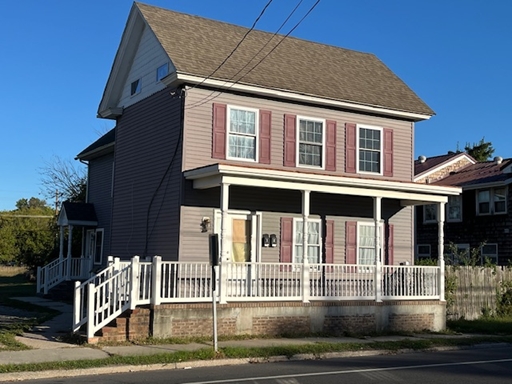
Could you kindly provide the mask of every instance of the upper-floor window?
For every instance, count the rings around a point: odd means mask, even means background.
[[[455,196],[449,196],[448,198],[447,209],[447,221],[455,222],[457,221],[461,221],[462,219],[462,197],[461,195],[457,195]]]
[[[297,143],[298,147],[298,164],[302,166],[310,166],[323,168],[324,164],[323,157],[324,159],[324,120],[301,117],[297,117],[298,125],[298,139]]]
[[[131,96],[135,95],[136,94],[140,93],[141,89],[141,79],[137,79],[131,83]]]
[[[497,188],[482,190],[477,190],[477,214],[481,215],[498,214],[506,213],[507,209],[506,188]]]
[[[156,73],[156,79],[157,83],[159,81],[166,76],[167,76],[168,72],[168,63],[165,63],[157,68]]]
[[[432,223],[437,222],[437,207],[439,207],[435,204],[429,204],[423,206],[423,222],[426,223]]]
[[[232,159],[236,159],[257,161],[258,115],[258,110],[247,108],[228,106],[228,118],[227,125],[228,129],[227,136],[227,158]]]
[[[307,223],[308,225],[307,241],[308,247],[307,252],[308,262],[311,264],[316,264],[321,262],[321,219],[308,219]],[[302,219],[294,219],[293,254],[293,263],[303,263],[303,249],[304,227]]]
[[[382,128],[364,126],[358,125],[358,168],[359,172],[381,173],[382,169]]]

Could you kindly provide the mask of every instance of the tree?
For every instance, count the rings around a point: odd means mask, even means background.
[[[43,193],[47,198],[52,200],[56,198],[56,193],[58,198],[62,197],[63,200],[67,200],[73,202],[85,202],[86,198],[86,190],[87,180],[86,169],[81,166],[76,166],[80,163],[72,163],[68,160],[64,160],[59,157],[54,156],[51,161],[45,163],[45,166],[41,168]]]
[[[478,143],[473,143],[472,147],[468,142],[465,147],[465,151],[471,156],[478,162],[483,162],[489,160],[493,155],[495,151],[493,147],[491,142],[485,142],[484,136]]]
[[[0,222],[0,260],[3,264],[11,262],[22,263],[32,268],[46,263],[56,251],[56,237],[57,231],[56,224],[56,220],[53,209],[47,206],[44,201],[37,198],[21,199],[16,203],[17,209],[1,213]]]

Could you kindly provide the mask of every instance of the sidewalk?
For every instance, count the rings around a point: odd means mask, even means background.
[[[53,301],[37,297],[25,297],[16,299],[58,310],[61,314],[15,339],[33,349],[22,351],[0,351],[0,366],[12,364],[30,364],[46,362],[105,359],[111,356],[137,356],[150,355],[183,351],[194,351],[206,348],[212,348],[212,343],[169,344],[165,345],[142,345],[90,347],[84,347],[59,341],[59,336],[70,333],[72,321],[72,305]],[[469,337],[468,335],[449,336],[421,334],[412,336],[384,336],[369,338],[332,337],[328,338],[321,337],[299,338],[254,339],[242,340],[222,341],[218,343],[218,348],[229,347],[244,347],[248,348],[278,346],[305,345],[324,342],[335,343],[371,343],[379,341],[400,341],[406,339],[424,339],[436,337],[462,338]],[[65,375],[77,375],[86,374],[85,370],[76,370],[76,372],[68,371],[51,371],[24,373],[0,374],[0,381],[32,379],[40,377],[55,377]],[[248,363],[257,359],[242,359],[236,362],[231,359],[228,361],[206,361],[181,363],[173,368],[186,368],[192,366],[219,365],[223,364]],[[92,370],[93,374],[103,373],[124,372],[129,370],[148,369],[148,366],[131,367],[121,367],[117,366]],[[374,354],[384,353],[384,351],[365,351],[356,354]]]

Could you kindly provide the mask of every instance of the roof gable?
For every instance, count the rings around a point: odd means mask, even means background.
[[[411,89],[374,55],[280,35],[259,31],[251,31],[241,45],[219,70],[213,73],[247,32],[247,28],[155,7],[135,2],[132,8],[99,110],[100,116],[107,117],[109,108],[115,108],[112,101],[115,97],[117,77],[123,75],[123,69],[133,53],[130,46],[138,41],[145,26],[150,28],[169,57],[174,70],[174,78],[178,79],[188,75],[203,79],[208,77],[213,80],[228,81],[269,90],[280,91],[327,100],[349,103],[354,106],[366,106],[419,115],[417,121],[435,114]],[[265,44],[269,44],[259,54],[258,52]],[[239,70],[248,62],[246,69]],[[264,60],[256,66],[265,55]]]
[[[471,156],[464,152],[449,152],[448,154],[431,157],[420,156],[414,163],[414,182],[429,182],[436,181],[447,176],[451,172],[456,171],[468,165],[477,163]]]
[[[94,205],[89,203],[77,203],[66,201],[62,203],[62,206],[58,218],[58,225],[61,226],[73,225],[80,226],[98,226],[97,217],[95,212]]]

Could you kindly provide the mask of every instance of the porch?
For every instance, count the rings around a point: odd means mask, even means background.
[[[167,262],[156,256],[150,261],[143,261],[137,256],[128,261],[110,258],[108,267],[85,283],[75,282],[73,331],[86,324],[87,336],[90,340],[98,331],[124,312],[143,306],[149,306],[153,309],[166,304],[212,303],[213,294],[217,303],[240,307],[251,302],[257,307],[271,302],[292,303],[309,306],[319,303],[331,302],[335,306],[342,302],[357,302],[366,307],[388,303],[407,301],[443,302],[443,275],[439,266],[395,266],[383,265],[377,266],[341,264],[249,263],[226,262],[214,268],[207,262],[201,263]],[[437,324],[436,328],[444,327]]]

